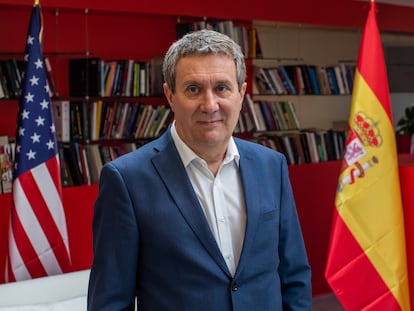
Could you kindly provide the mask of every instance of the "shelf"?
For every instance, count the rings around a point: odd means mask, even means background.
[[[252,96],[256,99],[263,98],[267,99],[272,98],[276,98],[279,100],[284,97],[290,98],[295,97],[319,97],[317,96],[324,97],[333,97],[344,96],[349,97],[353,95],[351,94],[295,94],[297,95],[291,94],[252,94]]]
[[[104,102],[137,102],[142,101],[147,104],[156,105],[163,105],[168,104],[167,99],[164,97],[142,96],[132,97],[78,97],[61,96],[57,97],[52,97],[51,100],[54,101],[60,101],[83,102],[91,102],[100,100]],[[16,102],[20,100],[20,98],[0,98],[0,103],[5,102],[16,101]]]
[[[89,56],[93,55],[93,52],[83,51],[67,51],[65,52],[43,52],[43,56]],[[22,52],[1,51],[3,52],[0,52],[0,58],[7,56],[15,57],[17,56],[22,57],[26,54]]]

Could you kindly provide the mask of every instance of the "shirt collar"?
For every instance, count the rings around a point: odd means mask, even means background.
[[[171,133],[173,140],[185,167],[186,167],[195,159],[201,159],[196,153],[189,148],[179,136],[176,130],[175,125],[175,120],[171,127]],[[239,162],[240,156],[237,147],[234,141],[233,137],[230,137],[226,155],[223,161],[223,164],[226,164],[234,160],[234,161],[238,167]]]

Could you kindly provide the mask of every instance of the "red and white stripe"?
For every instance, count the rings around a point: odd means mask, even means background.
[[[18,177],[13,184],[13,202],[9,232],[9,259],[7,276],[9,281],[15,281],[62,273],[68,269],[70,261],[69,245],[65,215],[62,202],[62,193],[60,183],[59,161],[57,156]]]

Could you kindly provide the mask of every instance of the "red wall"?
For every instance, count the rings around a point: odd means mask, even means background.
[[[139,1],[129,0],[98,0],[41,0],[41,5],[46,8],[87,8],[92,11],[103,10],[114,12],[124,12],[158,14],[174,16],[195,16],[211,18],[222,18],[252,20],[263,20],[323,25],[352,27],[361,29],[364,23],[368,12],[369,0],[297,0],[293,1],[277,0],[259,0],[253,1],[249,0],[227,1],[199,1],[196,6],[192,0],[143,0]],[[414,32],[414,7],[406,7],[377,3],[378,13],[378,23],[381,30]],[[0,4],[6,4],[14,6],[29,6],[33,5],[33,0],[0,0]]]
[[[306,246],[312,270],[313,295],[330,292],[330,289],[324,278],[324,271],[330,233],[331,221],[340,162],[336,161],[317,164],[309,164],[289,167],[289,169]],[[70,247],[72,252],[73,271],[89,268],[92,258],[92,242],[91,227],[93,212],[93,204],[97,194],[97,186],[81,186],[81,187],[64,188],[64,204],[67,217]],[[0,195],[0,283],[4,282],[3,270],[7,248],[7,234],[11,195]]]

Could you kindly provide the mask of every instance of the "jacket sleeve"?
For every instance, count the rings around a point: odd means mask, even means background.
[[[110,163],[104,166],[101,175],[99,193],[94,207],[93,228],[93,243],[94,257],[91,270],[88,293],[88,311],[121,310],[132,310],[135,301],[136,279],[138,251],[138,230],[135,213],[125,184],[122,177],[116,167]]]
[[[288,170],[286,161],[282,161],[282,166],[281,170],[282,174],[281,208],[280,219],[280,230],[279,253],[280,258],[279,273],[281,281],[282,297],[283,310],[308,311],[312,309],[311,269],[309,265],[301,229],[291,186],[288,174]]]

